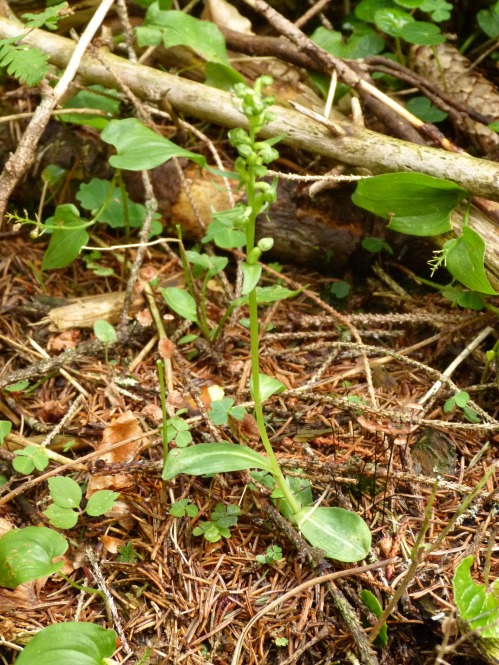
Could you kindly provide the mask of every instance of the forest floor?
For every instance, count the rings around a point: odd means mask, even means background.
[[[77,482],[120,492],[119,504],[103,518],[80,517],[76,528],[65,532],[72,544],[63,568],[77,583],[93,586],[97,569],[112,597],[122,624],[122,655],[150,653],[152,663],[229,663],[237,638],[249,620],[270,601],[319,574],[339,569],[327,560],[313,558],[306,543],[292,542],[262,486],[250,485],[247,473],[235,473],[206,479],[181,476],[166,485],[161,479],[163,451],[158,426],[161,413],[153,327],[134,322],[110,351],[107,365],[102,347],[92,352],[92,331],[84,328],[56,331],[43,313],[56,301],[116,292],[123,287],[119,276],[99,279],[81,263],[38,279],[43,248],[24,236],[4,237],[2,267],[2,386],[17,382],[20,368],[30,380],[29,390],[2,393],[2,412],[14,424],[3,450],[4,466],[16,448],[45,442],[55,426],[62,425],[48,446],[61,454],[50,473],[70,474]],[[353,509],[365,519],[373,535],[372,560],[398,557],[390,567],[340,579],[334,584],[360,615],[369,616],[359,597],[361,589],[372,590],[384,605],[405,575],[429,499],[434,497],[426,543],[432,542],[493,462],[496,439],[487,420],[477,424],[466,423],[460,412],[444,413],[442,406],[455,391],[444,385],[428,402],[423,399],[453,359],[492,321],[487,313],[464,313],[442,298],[407,283],[405,298],[374,276],[356,285],[339,315],[320,295],[335,281],[308,270],[285,266],[281,278],[307,287],[303,293],[261,312],[270,331],[262,336],[261,368],[287,385],[287,392],[272,399],[266,410],[273,443],[283,467],[311,481],[314,493],[326,504]],[[380,651],[380,662],[401,665],[433,662],[446,630],[452,646],[455,635],[447,620],[454,607],[451,582],[457,561],[472,553],[478,569],[484,564],[494,531],[491,480],[434,553],[416,571],[388,625],[389,645]],[[256,624],[243,645],[246,663],[344,663],[355,646],[327,585],[316,585],[293,597]],[[176,409],[186,406],[194,441],[237,440],[237,429],[207,427],[205,386],[218,385],[238,402],[247,402],[248,331],[236,320],[213,348],[191,342],[178,347],[174,359]],[[32,582],[1,594],[3,639],[17,642],[21,634],[55,622],[74,620],[107,623],[100,597],[76,591],[56,575],[43,584]],[[47,472],[25,477],[13,475],[0,498],[4,522],[17,526],[47,523],[42,511],[48,506]],[[490,390],[482,390],[483,352],[475,350],[458,366],[452,380],[487,409],[494,411]],[[191,532],[218,504],[238,506],[241,511],[230,537],[211,543]],[[159,250],[150,247],[143,270],[165,277],[178,273],[178,267]],[[55,356],[71,349],[62,372],[42,366],[32,340]],[[168,508],[183,498],[200,509],[195,518],[171,516]],[[256,560],[274,545],[283,553],[266,565]],[[368,355],[374,390],[367,388],[361,350]],[[469,653],[461,659],[453,653],[452,662],[474,662]],[[180,322],[171,319],[167,331],[173,336]],[[110,443],[132,441],[105,454]],[[351,337],[354,330],[360,334],[365,350]],[[104,263],[120,270],[111,256]]]
[[[458,564],[472,554],[474,580],[492,582],[499,577],[497,554],[497,482],[492,474],[480,491],[475,489],[496,463],[499,440],[497,367],[485,355],[496,342],[497,317],[493,312],[462,309],[415,277],[433,250],[421,240],[394,243],[394,255],[373,256],[359,247],[362,236],[372,235],[378,220],[363,228],[360,210],[353,214],[343,199],[350,198],[351,186],[319,196],[306,209],[321,205],[320,218],[331,205],[331,225],[355,236],[340,269],[329,255],[320,269],[308,256],[295,263],[285,247],[300,219],[294,185],[285,184],[270,214],[286,217],[288,226],[276,254],[282,265],[263,264],[263,285],[279,284],[299,292],[295,297],[260,308],[260,370],[282,382],[286,389],[265,402],[265,419],[278,460],[287,474],[311,485],[314,501],[356,512],[367,524],[372,535],[372,549],[365,562],[342,564],[311,548],[279,513],[279,502],[261,480],[245,472],[162,480],[164,452],[161,430],[163,416],[157,362],[160,356],[172,362],[173,391],[168,394],[168,409],[181,412],[195,443],[224,441],[262,447],[247,421],[215,425],[209,417],[212,400],[224,395],[251,412],[248,313],[244,307],[229,319],[216,343],[202,341],[195,326],[171,313],[157,287],[185,285],[181,261],[174,251],[158,243],[147,248],[128,315],[118,324],[136,247],[78,259],[66,268],[41,271],[47,238],[32,239],[27,229],[0,228],[0,412],[13,427],[0,448],[0,533],[30,525],[48,525],[49,478],[69,476],[82,487],[85,496],[76,526],[61,531],[69,541],[62,571],[79,589],[57,574],[10,589],[0,588],[0,660],[10,665],[34,631],[56,623],[80,621],[115,629],[119,635],[118,664],[325,665],[349,663],[367,665],[472,665],[483,661],[476,636],[461,640],[451,582]],[[75,202],[71,179],[86,159],[87,176],[102,176],[110,170],[97,131],[82,127],[62,129],[54,120],[45,131],[38,170],[62,154],[68,177],[55,202]],[[386,644],[369,644],[369,631],[377,619],[360,597],[367,590],[385,608],[399,588],[405,589],[388,619]],[[276,167],[290,171],[325,173],[331,166],[305,153],[284,148]],[[11,464],[17,453],[33,446],[50,450],[50,463],[45,470],[16,473]],[[34,171],[13,196],[11,209],[37,211],[43,185]],[[207,290],[207,317],[218,323],[229,301],[222,281],[211,280]],[[82,512],[87,499],[102,488],[120,494],[113,508],[97,518]],[[197,527],[222,515],[231,534],[209,539],[195,533]],[[235,156],[217,126],[205,128],[231,170]],[[89,243],[111,246],[124,242],[121,231],[101,226]],[[96,338],[92,325],[103,318],[114,323],[118,341],[107,344]],[[37,90],[24,97],[13,83],[7,99],[20,112],[39,99]],[[158,332],[149,308],[157,309],[169,335],[158,351]],[[173,237],[176,218],[161,217],[165,236]],[[228,282],[235,284],[237,256],[229,254]],[[448,402],[465,391],[470,396],[465,405]],[[341,572],[338,577],[313,584],[318,577]],[[172,181],[161,181],[164,190],[180,187]],[[87,591],[87,587],[99,588],[108,600]],[[204,203],[218,195],[203,188]],[[197,178],[193,168],[187,173],[187,186]],[[14,142],[24,124],[9,131]],[[85,155],[73,155],[89,141]],[[186,247],[195,246],[187,231]]]

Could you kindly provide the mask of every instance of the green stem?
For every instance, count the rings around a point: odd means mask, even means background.
[[[283,475],[266,431],[261,395],[259,373],[259,335],[258,312],[256,288],[253,288],[249,295],[250,334],[251,346],[251,360],[253,395],[255,406],[255,416],[262,443],[270,460],[272,468],[271,473],[294,514],[299,513],[300,505],[293,494]],[[255,200],[256,196],[255,185],[256,179],[254,167],[248,166],[249,179],[246,188],[248,205],[252,211],[247,226],[246,255],[248,256],[254,246],[256,219],[257,212]],[[252,145],[255,141],[255,131],[250,128],[250,136]]]
[[[162,413],[162,424],[161,428],[164,454],[164,462],[165,464],[169,450],[168,451],[167,433],[167,425],[168,415],[166,405],[166,395],[164,374],[162,361],[158,359],[156,362],[160,387],[160,393]]]

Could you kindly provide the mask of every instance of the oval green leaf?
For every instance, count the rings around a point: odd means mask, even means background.
[[[79,508],[82,497],[82,493],[78,484],[70,478],[60,476],[56,476],[48,479],[49,490],[51,498],[56,504],[62,508],[71,508],[69,509]]]
[[[259,373],[260,400],[263,402],[273,395],[283,391],[287,388],[283,383],[278,380],[263,373]],[[251,377],[250,384],[250,392],[253,400],[255,400],[253,381]]]
[[[370,551],[371,543],[371,534],[367,524],[355,513],[338,507],[320,507],[315,510],[309,506],[301,509],[295,516],[300,531],[313,547],[317,547],[325,551],[327,557],[344,562],[354,562],[364,559]]]
[[[90,516],[99,516],[104,514],[108,511],[112,509],[119,496],[119,493],[108,490],[100,490],[91,496],[85,509],[85,512]]]
[[[159,289],[169,307],[176,313],[183,318],[190,321],[198,322],[196,303],[194,299],[186,290],[176,287],[170,287]]]
[[[53,230],[49,244],[43,258],[42,265],[42,270],[49,270],[63,268],[69,265],[79,256],[82,246],[88,242],[89,236],[84,227],[89,226],[89,222],[79,216],[79,210],[72,204],[58,205],[55,211],[54,217],[47,220],[45,224],[60,227]]]
[[[384,174],[360,181],[352,197],[354,204],[390,221],[388,228],[406,234],[418,236],[430,236],[442,234],[451,230],[450,213],[459,202],[469,197],[469,192],[455,183],[423,174],[413,173],[392,173]]]
[[[229,443],[209,443],[200,444],[181,449],[174,449],[169,452],[163,470],[163,480],[170,480],[180,474],[197,475],[211,474],[236,471],[254,468],[262,469],[270,472],[272,467],[269,459],[248,447]]]
[[[114,146],[118,152],[117,156],[112,156],[109,160],[113,167],[134,171],[152,169],[164,163],[173,157],[186,157],[203,167],[207,164],[205,158],[201,155],[193,153],[180,147],[146,127],[135,118],[129,118],[122,120],[113,120],[108,123],[101,135],[102,140]]]
[[[395,8],[383,8],[375,12],[374,21],[378,29],[390,36],[395,37],[401,37],[404,26],[409,23],[414,22],[414,18],[408,13]]]
[[[117,635],[114,630],[105,629],[95,624],[79,622],[69,622],[51,625],[43,629],[32,638],[16,661],[16,665],[60,665],[64,664],[79,665],[103,665],[105,658],[110,658],[116,650]]]
[[[62,561],[53,562],[54,557],[60,557],[68,549],[68,544],[65,538],[57,532],[49,528],[32,526],[21,529],[16,529],[8,532],[0,538],[0,585],[9,588],[14,588],[26,582],[48,576],[58,571],[63,565]]]
[[[491,295],[496,295],[499,293],[493,289],[488,280],[484,269],[485,243],[481,236],[472,229],[468,227],[463,227],[461,236],[450,243],[450,248],[446,256],[446,266],[450,273],[463,284],[467,287],[478,292]]]

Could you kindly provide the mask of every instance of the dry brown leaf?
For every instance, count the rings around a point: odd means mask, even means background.
[[[124,540],[114,537],[106,535],[101,536],[101,541],[104,547],[109,553],[114,554],[118,553],[118,548],[123,547],[127,544]]]
[[[0,606],[3,611],[27,609],[33,609],[39,602],[36,594],[34,580],[20,585],[14,589],[8,589],[0,587]]]
[[[76,347],[80,336],[80,332],[74,329],[70,329],[65,331],[58,335],[52,336],[49,340],[47,344],[47,351],[61,351]]]
[[[145,406],[142,410],[142,415],[154,424],[158,425],[162,422],[163,418],[163,413],[161,408],[159,405],[151,403]]]
[[[105,428],[101,443],[96,450],[101,453],[98,459],[102,460],[109,464],[123,463],[131,461],[140,450],[142,430],[138,421],[134,415],[128,411],[118,417],[116,421]],[[133,477],[128,474],[115,474],[107,476],[102,475],[91,477],[88,484],[86,496],[88,498],[97,491],[101,489],[119,489],[133,485]],[[122,445],[112,450],[108,450],[109,447],[121,441],[125,442]]]

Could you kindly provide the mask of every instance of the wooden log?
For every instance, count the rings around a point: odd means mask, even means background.
[[[287,108],[276,106],[272,108],[275,118],[261,133],[267,137],[285,134],[283,142],[293,147],[348,164],[365,167],[374,172],[413,171],[448,179],[468,189],[474,196],[499,201],[499,165],[494,162],[414,144],[373,132],[345,121],[338,123],[344,134],[335,136],[324,126],[315,121]],[[177,112],[228,127],[247,126],[246,119],[238,109],[238,103],[234,96],[226,92],[141,65],[134,64],[100,49],[99,54],[102,61],[89,54],[83,58],[78,73],[81,79],[89,83],[98,83],[111,88],[118,88],[121,80],[140,98],[152,100],[166,99]],[[483,236],[487,246],[486,267],[489,279],[495,288],[499,288],[499,244],[497,240],[497,223],[474,207],[469,223]],[[65,67],[75,46],[71,40],[42,30],[33,30],[24,39],[25,43],[39,48],[49,55],[51,62],[61,68]],[[20,36],[20,28],[17,22],[0,17],[0,39]],[[463,225],[462,214],[454,213],[452,220],[457,231]]]

